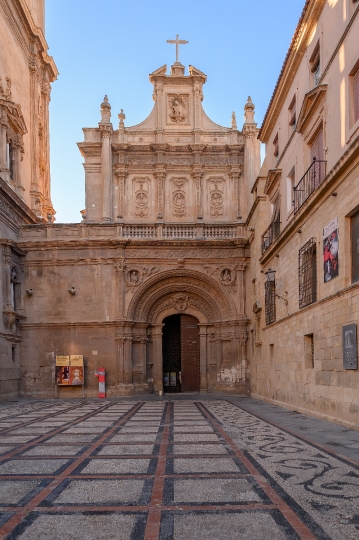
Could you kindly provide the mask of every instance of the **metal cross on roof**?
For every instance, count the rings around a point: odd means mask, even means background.
[[[167,43],[174,44],[176,44],[176,63],[179,63],[179,45],[182,44],[188,44],[188,41],[179,39],[179,35],[177,33],[176,38],[176,40],[167,40]]]

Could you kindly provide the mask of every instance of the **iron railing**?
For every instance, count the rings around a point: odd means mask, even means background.
[[[276,219],[276,220],[272,222],[262,236],[262,254],[266,251],[278,236],[279,236],[280,232],[280,219]]]
[[[323,181],[326,175],[326,161],[313,158],[313,162],[307,170],[304,175],[299,182],[294,188],[294,213],[296,213],[313,192],[318,188]]]

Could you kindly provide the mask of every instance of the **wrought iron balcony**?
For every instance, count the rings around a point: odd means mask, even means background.
[[[294,213],[296,213],[310,196],[320,185],[323,181],[326,175],[326,161],[313,158],[313,162],[307,170],[304,175],[299,182],[294,188]]]
[[[277,219],[271,223],[265,232],[262,236],[262,254],[266,251],[278,236],[279,236],[280,232],[280,219]]]

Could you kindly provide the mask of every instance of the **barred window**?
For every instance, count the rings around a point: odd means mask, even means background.
[[[317,300],[317,272],[316,249],[315,239],[311,238],[299,251],[299,309],[309,305]]]
[[[275,281],[265,281],[265,308],[266,326],[276,321],[276,307],[275,300],[276,296],[275,287]]]

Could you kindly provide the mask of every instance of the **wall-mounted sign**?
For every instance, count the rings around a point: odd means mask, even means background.
[[[324,276],[324,281],[325,283],[330,281],[339,275],[339,251],[338,228],[338,219],[336,216],[323,230],[323,254]]]
[[[70,356],[56,356],[56,385],[80,385],[80,386],[84,384],[84,376],[83,355],[72,355]]]
[[[357,325],[353,323],[342,327],[342,336],[343,358],[343,365],[344,369],[348,370],[353,369],[357,369],[358,365],[357,358]]]

